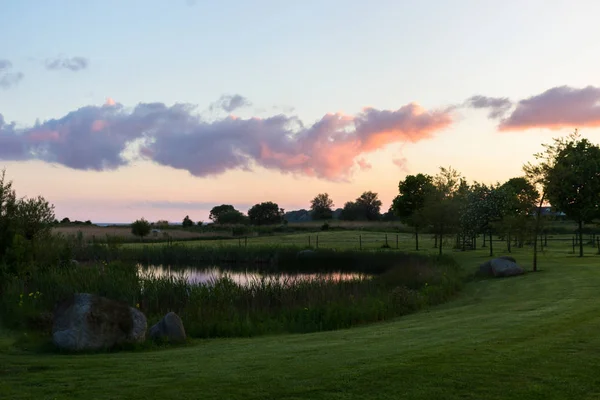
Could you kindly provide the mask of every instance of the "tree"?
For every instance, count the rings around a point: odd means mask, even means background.
[[[219,224],[248,224],[249,220],[247,216],[237,210],[233,209],[233,210],[226,211],[219,214],[218,221]]]
[[[462,206],[460,201],[464,196],[465,191],[468,187],[465,181],[457,171],[451,168],[446,169],[440,166],[440,172],[432,180],[432,184],[426,192],[423,214],[425,219],[432,227],[437,238],[439,238],[439,254],[442,254],[443,241],[444,235],[451,233],[460,225],[460,211]]]
[[[313,220],[325,220],[333,218],[333,212],[332,207],[334,207],[334,203],[327,193],[323,193],[317,195],[311,202],[311,215]]]
[[[350,201],[345,203],[339,218],[342,220],[350,221],[365,220],[363,210],[361,206],[355,202]]]
[[[213,207],[210,212],[209,217],[213,222],[218,223],[224,223],[220,221],[220,216],[226,212],[235,211],[235,209],[232,205],[222,204],[223,205]]]
[[[135,236],[139,236],[141,240],[150,233],[151,229],[150,223],[146,220],[146,219],[142,218],[132,223],[131,227],[131,231]]]
[[[71,222],[69,218],[67,217],[63,218],[60,222],[62,224],[69,224]]]
[[[188,228],[193,226],[194,224],[194,222],[190,219],[188,215],[186,215],[182,222],[182,226],[185,228]]]
[[[54,206],[48,203],[41,195],[35,198],[22,199],[17,202],[17,213],[18,229],[20,232],[27,240],[32,241],[38,236],[49,232],[50,229],[55,218],[54,211]]]
[[[427,194],[432,188],[432,176],[422,174],[406,176],[404,180],[399,182],[399,195],[394,198],[391,208],[394,213],[399,216],[401,222],[413,227],[415,230],[416,250],[419,251],[419,236],[418,238],[419,228],[424,224],[423,211]]]
[[[5,171],[3,170],[0,174],[0,263],[5,256],[7,251],[10,247],[15,233],[16,225],[16,213],[17,203],[16,194],[12,186],[12,181],[7,181],[5,177]]]
[[[516,177],[510,179],[498,188],[502,192],[504,203],[502,226],[506,234],[508,249],[510,253],[511,249],[511,236],[514,232],[517,236],[519,247],[522,247],[524,241],[531,215],[535,211],[536,205],[540,195],[535,186],[525,177]]]
[[[579,238],[579,256],[583,258],[583,242],[582,234],[583,224],[590,222],[600,215],[600,147],[591,143],[586,139],[582,139],[576,134],[568,139],[557,151],[552,167],[548,169],[545,184],[545,188],[549,202],[554,208],[565,213],[567,217],[577,222]]]
[[[524,165],[523,168],[527,178],[532,184],[542,189],[535,215],[533,250],[533,272],[537,271],[537,256],[538,240],[542,220],[541,216],[542,206],[549,197],[549,190],[557,189],[562,178],[571,179],[573,177],[568,177],[569,171],[565,167],[568,163],[568,156],[563,160],[562,164],[559,168],[555,168],[560,158],[572,151],[573,146],[569,145],[576,144],[580,139],[580,138],[577,130],[566,138],[554,138],[552,144],[543,144],[545,151],[533,155],[538,162],[535,164],[530,162]],[[559,193],[555,190],[554,194],[555,196]],[[582,247],[580,247],[580,256],[582,253]],[[569,147],[571,150],[565,152]],[[587,142],[583,147],[587,147]],[[577,186],[570,189],[576,189]],[[565,189],[568,189],[565,184]]]
[[[283,219],[284,211],[283,209],[279,208],[278,204],[269,201],[256,204],[248,210],[248,216],[252,224],[257,225],[264,225],[281,223]]]
[[[380,218],[380,208],[382,204],[378,198],[378,194],[370,191],[365,191],[360,197],[356,199],[356,204],[361,208],[365,218],[370,221],[377,220]]]

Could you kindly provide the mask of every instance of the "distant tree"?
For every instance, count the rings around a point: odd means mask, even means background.
[[[399,195],[394,198],[391,209],[399,217],[402,222],[414,228],[415,232],[416,250],[419,250],[419,230],[425,222],[423,214],[427,193],[433,189],[433,179],[428,175],[419,174],[406,176],[404,180],[399,182]]]
[[[244,224],[244,225],[249,223],[249,218],[238,210],[233,209],[219,214],[218,221],[219,224],[232,224],[230,225],[239,224]]]
[[[510,179],[498,188],[503,198],[504,208],[502,212],[503,215],[501,227],[505,231],[509,253],[511,250],[511,237],[515,233],[518,246],[522,248],[531,219],[531,215],[534,213],[540,194],[534,185],[525,177],[516,177]]]
[[[382,203],[378,198],[378,194],[371,191],[365,191],[360,197],[356,199],[355,203],[363,210],[364,216],[367,220],[372,221],[380,219],[380,210]]]
[[[220,216],[225,213],[232,211],[235,211],[235,209],[232,205],[222,204],[223,205],[213,207],[210,212],[209,217],[209,219],[213,221],[215,223],[225,223],[221,221],[220,220]]]
[[[203,226],[204,222],[201,220],[197,222],[197,226]]]
[[[62,224],[69,224],[71,222],[69,218],[66,217],[64,218],[59,222]]]
[[[159,229],[164,229],[169,227],[169,221],[165,220],[158,220],[154,225]]]
[[[333,215],[332,207],[334,207],[333,201],[327,193],[321,193],[316,196],[311,202],[311,216],[313,220],[324,220],[331,219]]]
[[[340,220],[353,221],[360,220],[364,220],[365,218],[364,214],[363,209],[360,205],[355,202],[350,201],[345,203],[343,208],[339,216]]]
[[[269,201],[257,204],[250,208],[248,212],[248,216],[252,224],[256,225],[260,225],[277,224],[282,222],[284,213],[283,209],[279,208],[278,204]]]
[[[186,215],[182,222],[182,226],[185,228],[188,228],[193,226],[194,224],[192,220]]]
[[[87,225],[92,225],[92,224],[91,220],[86,220],[84,223]]]
[[[142,218],[132,223],[131,227],[131,231],[135,236],[139,236],[141,240],[150,233],[151,229],[150,223],[146,220],[146,219]]]
[[[559,146],[554,158],[552,167],[548,169],[544,184],[548,199],[554,208],[565,213],[567,217],[575,221],[578,225],[579,243],[579,256],[583,258],[583,224],[590,222],[600,215],[600,148],[587,140],[580,138],[577,132]]]

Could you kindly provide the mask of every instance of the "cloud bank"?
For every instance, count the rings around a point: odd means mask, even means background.
[[[8,60],[4,59],[0,59],[0,89],[8,89],[16,85],[23,79],[24,75],[22,72],[11,72],[12,68],[12,63]]]
[[[46,69],[51,70],[60,70],[65,69],[76,72],[87,68],[89,64],[89,60],[83,57],[70,57],[72,58],[64,57],[59,57],[55,58],[46,60],[45,65]]]
[[[452,115],[447,111],[426,110],[413,102],[395,110],[365,109],[356,115],[327,114],[311,126],[305,126],[297,117],[281,114],[269,117],[243,119],[231,116],[211,122],[203,120],[195,111],[196,107],[188,104],[176,104],[170,107],[162,103],[140,103],[131,110],[111,100],[102,106],[87,106],[74,111],[61,118],[48,120],[25,129],[15,129],[14,124],[7,124],[0,115],[0,158],[11,160],[35,159],[83,170],[111,170],[131,163],[122,153],[133,145],[137,146],[139,156],[165,166],[186,170],[198,177],[217,175],[233,169],[251,170],[256,166],[278,171],[333,180],[347,179],[355,167],[369,169],[368,165],[361,156],[394,143],[416,142],[430,137],[452,124]]]
[[[525,130],[535,128],[545,128],[553,130],[572,127],[600,127],[600,88],[589,86],[579,89],[566,86],[560,86],[548,90],[542,93],[520,101],[512,113],[500,123],[499,130],[503,131],[516,130]]]
[[[488,97],[480,95],[477,95],[470,98],[466,102],[466,106],[478,109],[483,108],[489,109],[488,117],[492,119],[499,118],[503,116],[512,106],[512,102],[507,98],[502,98]]]

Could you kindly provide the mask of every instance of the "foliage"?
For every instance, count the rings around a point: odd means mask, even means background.
[[[54,213],[54,206],[49,204],[43,197],[39,196],[35,198],[21,199],[17,202],[16,216],[18,227],[18,231],[28,240],[33,241],[37,236],[46,234],[48,233],[55,218]]]
[[[222,204],[223,205],[213,207],[210,212],[209,217],[214,223],[227,223],[221,221],[220,218],[224,213],[233,212],[231,211],[236,211],[234,207],[232,205]]]
[[[444,235],[455,232],[460,226],[461,209],[468,192],[468,188],[464,179],[455,169],[440,167],[440,172],[432,180],[432,185],[427,187],[423,212],[423,217],[432,228],[433,232],[439,237],[439,253],[442,254],[443,241]]]
[[[428,175],[419,174],[406,176],[404,180],[399,182],[399,195],[394,198],[391,209],[395,214],[399,216],[400,220],[404,223],[415,228],[416,249],[418,250],[418,236],[419,228],[426,222],[423,214],[427,196],[427,194],[433,190],[433,179]]]
[[[282,222],[284,213],[283,209],[279,208],[278,204],[268,201],[270,202],[264,202],[257,204],[250,208],[248,212],[248,216],[250,221],[253,225],[264,225],[277,224]]]
[[[381,202],[378,198],[378,194],[371,191],[365,191],[353,202],[346,202],[340,216],[340,219],[349,221],[362,220],[375,221],[380,219],[380,212]]]
[[[131,224],[131,231],[133,235],[138,236],[143,240],[143,238],[149,234],[151,230],[151,225],[146,219],[142,218],[138,220],[137,220]]]
[[[311,206],[310,208],[311,212],[311,216],[313,220],[325,220],[333,218],[333,210],[334,204],[332,200],[327,193],[321,193],[311,200]]]
[[[218,217],[218,224],[238,224],[245,225],[249,223],[249,218],[245,215],[239,211],[234,209],[220,213]]]
[[[194,222],[190,219],[188,215],[186,215],[182,222],[182,226],[185,228],[188,228],[193,226],[194,224]]]

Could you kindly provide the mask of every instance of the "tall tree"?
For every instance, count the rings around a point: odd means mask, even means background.
[[[333,200],[329,197],[328,193],[321,193],[311,200],[311,216],[313,220],[324,220],[331,219],[333,215],[333,211],[332,209],[334,206]]]
[[[220,216],[225,213],[232,211],[235,211],[235,208],[231,205],[225,204],[221,204],[223,205],[216,206],[211,209],[209,216],[210,220],[211,220],[215,223],[224,223],[220,221]]]
[[[590,222],[600,214],[600,147],[591,143],[587,139],[583,139],[573,135],[557,153],[554,164],[548,171],[546,186],[547,197],[551,205],[556,209],[565,213],[567,217],[577,222],[579,238],[579,256],[583,258],[583,240],[582,236],[583,224]]]
[[[444,235],[451,233],[458,227],[460,220],[460,213],[461,205],[459,201],[466,185],[464,178],[455,170],[451,168],[440,167],[440,172],[433,178],[431,187],[426,193],[425,204],[423,208],[423,214],[429,225],[431,225],[437,238],[439,239],[439,254],[442,254],[443,241]]]
[[[278,204],[268,201],[270,202],[265,202],[254,205],[248,212],[248,216],[252,224],[257,225],[277,224],[282,222],[284,213],[283,209],[279,208]]]
[[[533,271],[537,271],[538,239],[540,232],[542,218],[541,214],[542,206],[548,198],[551,190],[553,193],[554,201],[560,201],[558,193],[576,193],[578,200],[580,200],[577,192],[581,189],[578,182],[572,182],[573,178],[573,172],[566,168],[574,159],[580,158],[582,154],[586,154],[586,151],[577,151],[577,149],[584,150],[588,147],[589,143],[587,139],[582,145],[580,149],[578,144],[582,141],[577,130],[565,138],[555,138],[551,144],[543,144],[545,151],[534,154],[537,163],[528,163],[522,166],[528,180],[533,184],[542,189],[535,215],[533,250]],[[587,168],[575,168],[574,170],[583,175],[590,174],[589,169],[586,174],[581,173]],[[560,181],[573,183],[576,185],[570,188],[566,184],[561,186]],[[581,190],[581,194],[589,194],[589,186],[586,190]],[[580,256],[584,252],[581,245],[580,250]],[[568,157],[568,155],[578,155],[575,157]],[[590,167],[589,163],[585,160],[585,164]],[[591,151],[592,158],[595,151]],[[562,186],[562,190],[557,189]],[[591,170],[596,169],[592,166]],[[550,200],[551,204],[556,207]]]
[[[404,180],[399,182],[399,195],[394,198],[391,209],[399,217],[401,221],[415,229],[415,240],[416,250],[419,251],[419,230],[425,222],[423,214],[427,193],[432,189],[433,181],[432,176],[421,174],[406,176]]]
[[[380,210],[382,203],[378,198],[378,194],[371,191],[366,191],[355,201],[356,205],[362,209],[362,212],[365,218],[370,221],[378,220],[380,217]]]
[[[498,188],[502,193],[504,201],[504,205],[502,226],[506,235],[509,252],[511,248],[511,237],[513,233],[517,235],[518,242],[520,247],[522,246],[530,219],[535,210],[540,194],[534,185],[525,177],[516,177],[510,179]]]
[[[15,191],[12,186],[12,181],[7,181],[5,177],[5,171],[3,170],[0,174],[0,262],[1,262],[9,248],[10,248],[16,227],[16,219],[15,217],[17,205],[17,200]]]

